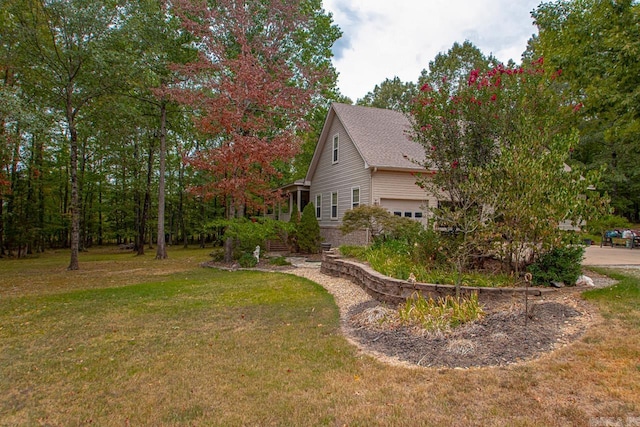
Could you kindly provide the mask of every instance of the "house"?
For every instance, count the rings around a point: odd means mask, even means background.
[[[300,210],[308,203],[314,204],[323,240],[335,247],[344,244],[366,244],[370,242],[366,229],[344,236],[339,229],[344,212],[360,205],[377,205],[387,209],[390,213],[422,222],[426,227],[430,216],[429,208],[438,206],[438,200],[416,184],[416,175],[434,173],[422,167],[425,157],[424,147],[410,139],[411,123],[405,114],[390,110],[334,103],[330,108],[305,178],[280,189],[289,196],[288,209],[278,217],[288,221],[293,204],[297,204]],[[559,225],[562,230],[578,230],[579,228],[565,220]],[[565,170],[570,171],[569,166],[565,165]]]
[[[424,147],[408,138],[411,127],[409,120],[403,113],[390,110],[334,103],[329,111],[305,179],[302,183],[309,184],[309,202],[314,204],[323,239],[334,246],[345,244],[363,244],[369,241],[365,230],[344,237],[339,229],[343,215],[348,210],[363,204],[381,206],[396,215],[413,219],[426,224],[428,220],[428,207],[438,203],[416,184],[416,174],[429,173],[419,163],[425,159]]]

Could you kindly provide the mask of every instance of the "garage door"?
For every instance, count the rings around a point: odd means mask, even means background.
[[[384,199],[383,199],[381,199],[380,205],[394,215],[419,221],[426,225],[428,216],[427,201],[415,200]]]

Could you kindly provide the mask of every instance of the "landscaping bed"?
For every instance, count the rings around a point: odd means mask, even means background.
[[[529,317],[525,315],[524,304],[519,302],[507,305],[486,308],[487,315],[482,319],[445,332],[427,332],[416,327],[402,326],[392,320],[381,322],[379,316],[392,316],[394,311],[373,300],[353,306],[349,312],[347,327],[349,335],[362,346],[372,351],[383,354],[396,360],[419,366],[450,367],[473,367],[503,365],[531,359],[578,339],[595,319],[595,313],[591,306],[572,293],[563,297],[531,302]]]

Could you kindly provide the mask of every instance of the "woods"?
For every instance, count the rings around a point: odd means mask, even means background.
[[[207,224],[234,211],[239,213],[264,211],[277,194],[270,189],[297,173],[291,162],[306,137],[308,118],[319,116],[335,93],[336,74],[330,62],[331,45],[341,35],[317,0],[252,2],[165,2],[117,0],[102,2],[79,0],[51,2],[2,0],[0,10],[0,75],[0,255],[21,256],[51,248],[72,248],[69,269],[78,269],[78,252],[93,245],[109,243],[132,245],[139,255],[157,244],[156,258],[166,258],[166,245],[215,239],[217,230]]]

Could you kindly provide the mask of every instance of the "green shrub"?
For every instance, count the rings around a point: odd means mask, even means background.
[[[285,257],[283,256],[278,256],[280,257],[273,258],[269,260],[269,264],[277,266],[286,266],[291,265],[291,263],[287,261]]]
[[[586,229],[590,234],[595,235],[602,236],[605,231],[616,229],[627,229],[632,227],[632,225],[626,218],[614,215],[607,215],[595,221],[591,221],[587,224]]]
[[[253,253],[243,253],[241,257],[239,258],[238,262],[241,267],[246,268],[252,268],[256,266],[258,262],[256,258],[251,254]]]
[[[432,229],[422,229],[418,235],[413,250],[413,258],[416,263],[425,264],[432,266],[440,266],[445,264],[447,260],[447,256],[442,243],[440,234]]]
[[[358,230],[365,229],[369,231],[374,240],[377,240],[379,235],[385,231],[393,217],[387,210],[379,206],[365,205],[361,205],[345,212],[342,219],[342,224],[340,228],[341,232],[345,235]]]
[[[287,235],[287,241],[289,248],[295,252],[299,252],[298,241],[298,232],[299,232],[301,216],[296,203],[294,203],[292,209],[291,216],[289,222],[290,227],[290,231]]]
[[[469,296],[459,298],[448,296],[434,300],[432,298],[426,299],[421,295],[417,294],[407,299],[405,303],[399,307],[399,317],[402,323],[410,325],[417,325],[429,331],[444,331],[462,324],[480,319],[484,316],[484,312],[479,302],[477,293],[474,293]]]
[[[222,248],[214,248],[214,250],[210,253],[210,257],[211,255],[213,261],[220,262],[224,261],[224,249]]]
[[[385,239],[403,242],[409,245],[413,245],[418,239],[420,234],[424,229],[421,223],[405,217],[392,216],[384,232]]]
[[[302,214],[297,230],[297,243],[301,252],[318,253],[320,243],[321,241],[319,225],[315,215],[315,208],[312,202],[304,207]]]
[[[532,276],[533,283],[539,285],[549,285],[553,282],[560,282],[570,286],[574,285],[581,272],[581,264],[584,254],[584,247],[576,245],[562,248],[556,248],[542,255],[537,261],[530,265],[528,269]]]
[[[222,219],[211,222],[207,227],[214,228],[220,227],[225,229],[223,239],[231,238],[234,242],[234,248],[237,254],[240,255],[245,252],[252,252],[258,245],[264,248],[267,240],[278,236],[289,228],[289,223],[278,221],[268,218],[259,217],[250,219],[244,218],[231,219],[231,220]]]

